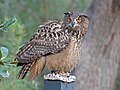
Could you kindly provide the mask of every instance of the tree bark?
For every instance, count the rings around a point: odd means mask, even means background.
[[[91,3],[91,4],[87,10],[86,13],[90,18],[90,23],[88,32],[85,38],[83,47],[82,48],[79,63],[75,71],[75,73],[77,77],[76,86],[76,90],[113,90],[115,87],[115,80],[117,75],[117,71],[118,65],[120,58],[120,0],[93,0]]]

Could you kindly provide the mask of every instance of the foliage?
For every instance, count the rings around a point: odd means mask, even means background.
[[[34,87],[31,83],[33,82],[29,82],[28,84],[27,80],[18,80],[15,78],[20,68],[15,68],[14,64],[18,63],[14,61],[14,57],[16,53],[16,49],[17,51],[18,49],[21,44],[22,38],[24,36],[23,32],[24,33],[23,25],[19,22],[19,19],[18,22],[16,24],[12,25],[8,28],[7,32],[4,32],[0,31],[2,32],[0,38],[1,38],[0,41],[2,43],[0,43],[2,47],[0,47],[0,56],[1,56],[0,60],[1,58],[0,63],[0,80],[1,80],[0,84],[0,88],[4,90],[9,90],[10,86],[12,90],[16,90],[17,89],[15,88],[19,88],[17,90],[21,89],[29,90],[30,89],[26,87],[34,88],[32,87]],[[8,51],[9,49],[9,53],[8,55]],[[5,36],[4,37],[4,38],[1,37]]]
[[[0,24],[0,30],[5,30],[6,29],[17,20],[14,19],[11,19],[4,22],[5,23]],[[8,54],[8,49],[5,47],[0,47],[0,60],[2,60],[6,58]],[[10,75],[8,71],[6,70],[1,70],[0,68],[0,77],[3,78],[11,76]],[[9,65],[4,62],[0,61],[0,65]],[[10,63],[9,64],[10,66]]]

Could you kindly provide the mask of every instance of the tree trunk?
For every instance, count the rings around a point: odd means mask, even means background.
[[[83,47],[82,48],[81,53],[82,51],[80,58],[79,63],[75,71],[75,73],[77,77],[76,86],[76,90],[113,90],[115,87],[115,80],[117,75],[117,71],[118,65],[120,58],[120,0],[93,0],[91,3],[90,7],[87,9],[86,14],[90,17],[90,21],[89,30],[85,38]]]

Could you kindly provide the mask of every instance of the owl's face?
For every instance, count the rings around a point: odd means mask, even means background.
[[[65,14],[64,17],[65,28],[71,29],[74,30],[79,30],[80,31],[84,22],[88,21],[89,23],[89,18],[85,15],[83,15],[77,12],[70,12],[66,13],[63,14]]]

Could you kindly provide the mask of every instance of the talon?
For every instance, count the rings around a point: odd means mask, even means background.
[[[52,69],[51,74],[55,73],[53,74],[58,74],[58,70],[53,70]]]

